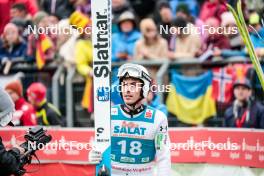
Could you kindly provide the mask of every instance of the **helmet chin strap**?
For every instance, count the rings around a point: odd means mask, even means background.
[[[136,110],[136,106],[140,101],[144,99],[142,96],[141,98],[140,98],[136,101],[134,103],[128,104],[125,103],[126,107],[132,111]],[[132,107],[132,109],[128,107],[128,106]]]
[[[140,98],[136,101],[134,103],[128,104],[124,103],[126,104],[121,105],[121,107],[124,111],[125,112],[131,116],[132,119],[134,116],[134,115],[138,114],[143,111],[145,110],[143,109],[145,109],[143,104],[140,103],[140,101],[145,97],[142,97]],[[139,105],[138,106],[138,107],[135,106]]]

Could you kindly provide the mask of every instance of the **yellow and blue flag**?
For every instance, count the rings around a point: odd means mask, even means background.
[[[166,104],[169,112],[177,116],[177,117],[181,122],[189,124],[200,124],[204,122],[204,120],[215,115],[216,113],[216,108],[215,101],[212,95],[212,81],[213,75],[211,71],[206,72],[198,76],[191,77],[178,74],[176,71],[172,71],[171,78],[171,88],[166,101]]]

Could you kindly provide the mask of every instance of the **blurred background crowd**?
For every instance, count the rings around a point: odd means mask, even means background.
[[[119,85],[116,76],[118,66],[126,62],[136,62],[145,66],[149,69],[153,80],[153,85],[171,85],[170,92],[150,92],[146,103],[161,110],[168,115],[169,126],[198,126],[264,128],[264,94],[259,81],[248,57],[248,53],[240,35],[237,30],[235,20],[224,3],[236,5],[237,0],[112,0],[112,85]],[[8,91],[16,105],[16,125],[35,125],[88,126],[93,126],[93,97],[92,80],[93,74],[92,65],[93,57],[92,50],[91,33],[77,31],[72,28],[91,30],[91,0],[0,0],[0,84]],[[264,69],[264,29],[263,22],[264,2],[257,0],[242,0],[242,8],[256,53]],[[185,33],[182,29],[186,27],[190,29],[205,26],[216,29],[220,27],[230,32],[222,33],[211,33],[207,31],[200,31],[200,33]],[[118,93],[112,90],[112,103],[115,104],[123,102]],[[178,29],[176,33],[160,31],[166,27]],[[45,29],[44,33],[39,32],[35,33],[28,29]],[[234,28],[237,32],[232,33]]]

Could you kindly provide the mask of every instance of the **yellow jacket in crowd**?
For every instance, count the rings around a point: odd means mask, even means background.
[[[81,75],[86,76],[90,75],[90,74],[92,71],[92,63],[93,59],[92,50],[92,44],[91,40],[87,40],[79,39],[76,44],[75,51],[76,64],[77,70]]]

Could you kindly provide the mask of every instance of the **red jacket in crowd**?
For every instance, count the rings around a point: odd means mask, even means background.
[[[37,4],[36,0],[0,0],[0,30],[0,34],[2,34],[4,27],[10,20],[10,10],[12,6],[13,5],[17,3],[24,3],[27,9],[28,13],[32,16],[34,16],[34,15],[38,10]]]
[[[36,113],[32,105],[27,102],[26,101],[24,98],[19,98],[15,103],[15,108],[16,110],[14,114],[14,118],[13,122],[15,125],[28,126],[32,126],[37,125]]]

